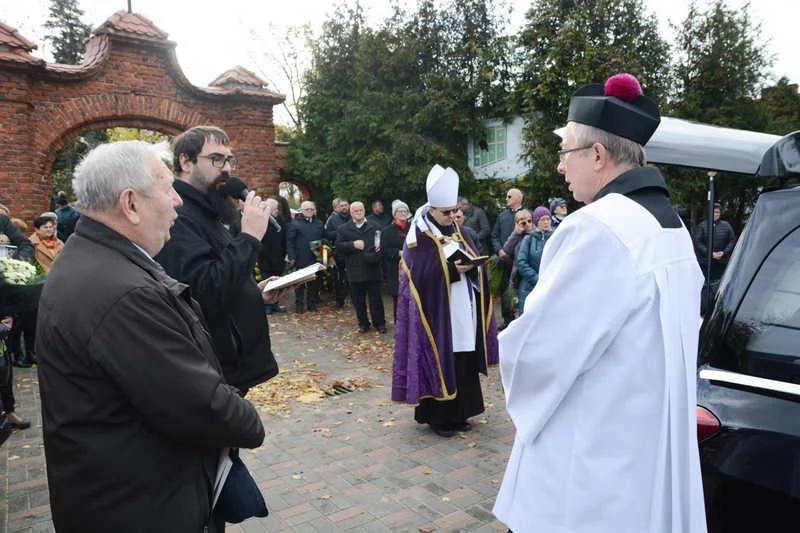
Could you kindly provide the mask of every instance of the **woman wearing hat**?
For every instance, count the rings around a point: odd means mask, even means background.
[[[396,200],[391,203],[393,222],[383,229],[381,237],[382,248],[381,253],[387,274],[388,290],[393,300],[393,318],[396,322],[399,271],[400,256],[407,233],[409,224],[409,206],[400,200]]]
[[[551,222],[551,213],[545,206],[538,206],[533,213],[534,230],[523,239],[517,256],[516,267],[520,278],[519,289],[519,314],[523,314],[525,300],[538,281],[540,263],[545,243],[552,233]]]

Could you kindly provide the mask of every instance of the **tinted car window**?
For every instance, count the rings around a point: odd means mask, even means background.
[[[800,230],[796,229],[777,245],[766,259],[748,290],[720,349],[716,350],[711,362],[713,366],[765,378],[800,384]]]

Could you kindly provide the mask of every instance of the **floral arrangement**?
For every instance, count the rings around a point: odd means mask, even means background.
[[[0,257],[0,270],[7,281],[14,284],[32,284],[38,282],[39,274],[35,266],[25,261],[4,257]]]

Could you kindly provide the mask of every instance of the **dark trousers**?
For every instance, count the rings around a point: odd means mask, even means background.
[[[13,376],[13,366],[9,350],[6,349],[0,357],[0,397],[2,400],[2,410],[9,413],[15,411],[15,400],[13,392],[14,379]]]
[[[510,299],[502,298],[508,288],[511,281],[511,273],[512,263],[500,260],[497,265],[497,266],[503,269],[503,276],[499,295],[501,298],[501,314],[506,325],[514,319],[514,311]]]
[[[383,304],[380,289],[380,281],[372,282],[350,282],[350,288],[351,296],[358,320],[358,324],[360,328],[368,328],[370,325],[367,315],[367,308],[366,299],[369,298],[369,310],[373,326],[378,327],[385,326],[385,318]]]
[[[305,310],[306,306],[310,310],[316,310],[318,302],[319,281],[318,277],[313,280],[299,285],[295,287],[295,302],[296,310],[301,311]]]
[[[349,291],[349,287],[344,262],[341,263],[337,263],[337,267],[334,270],[335,281],[334,285],[334,294],[337,306],[342,307],[343,306]]]

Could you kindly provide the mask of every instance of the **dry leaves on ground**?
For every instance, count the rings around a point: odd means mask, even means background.
[[[344,357],[350,360],[355,360],[365,364],[371,368],[386,373],[391,373],[394,345],[393,341],[367,339],[356,341],[347,351]]]

